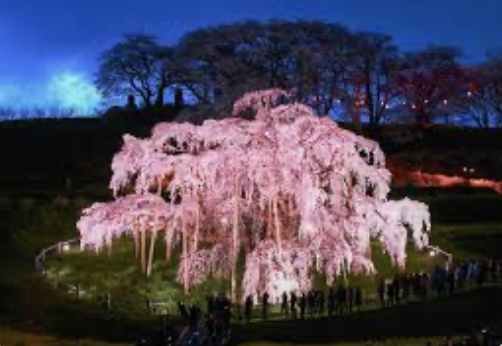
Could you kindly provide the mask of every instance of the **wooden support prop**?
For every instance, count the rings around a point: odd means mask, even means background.
[[[171,258],[172,250],[172,239],[173,235],[171,230],[170,229],[166,229],[166,262],[169,262]]]
[[[147,271],[147,277],[149,277],[151,273],[152,265],[154,254],[155,244],[157,235],[157,231],[153,231],[151,238],[150,249],[148,262]]]
[[[139,239],[138,232],[136,231],[134,231],[134,245],[135,257],[138,258],[139,258]]]
[[[281,225],[279,217],[278,202],[278,197],[276,193],[273,198],[273,207],[275,222],[275,229],[276,241],[278,246],[279,252],[280,255],[282,251]]]
[[[141,232],[141,262],[142,272],[145,273],[146,273],[146,232],[147,231],[143,230]]]

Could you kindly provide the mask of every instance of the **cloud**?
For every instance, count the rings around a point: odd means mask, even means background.
[[[101,96],[95,87],[86,75],[82,73],[77,73],[69,71],[66,71],[53,75],[46,88],[49,99],[56,104],[64,108],[71,108],[77,110],[77,113],[84,114],[93,113],[101,101]]]
[[[74,110],[76,114],[83,115],[91,115],[95,113],[101,102],[101,96],[91,81],[89,76],[82,72],[67,70],[53,72],[48,79],[36,84],[6,84],[0,85],[0,105],[16,109],[25,108],[48,108],[55,107]]]

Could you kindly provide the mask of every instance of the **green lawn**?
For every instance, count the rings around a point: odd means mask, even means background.
[[[135,315],[140,315],[148,313],[145,303],[147,299],[164,303],[156,309],[161,313],[177,313],[176,301],[188,301],[189,303],[204,304],[206,297],[214,292],[228,292],[230,288],[228,280],[216,277],[193,289],[189,297],[184,297],[182,293],[182,287],[176,282],[177,260],[167,264],[164,259],[165,250],[162,241],[156,245],[156,256],[151,277],[147,278],[140,271],[139,260],[135,258],[132,239],[122,239],[114,243],[112,256],[105,251],[98,254],[91,252],[81,252],[78,248],[49,258],[46,262],[47,278],[51,282],[75,286],[79,283],[83,292],[83,298],[96,301],[108,291],[111,295],[114,306],[126,314]],[[410,244],[406,272],[430,271],[436,264],[442,263],[444,259],[440,256],[430,257],[427,251],[417,251]],[[375,263],[379,274],[391,278],[401,270],[391,265],[389,257],[383,254],[380,245],[375,243],[372,251]],[[376,300],[375,291],[375,276],[350,275],[346,278],[350,284],[362,287],[364,293],[368,300]],[[316,288],[326,290],[325,279],[323,275],[317,275],[315,281]],[[180,249],[176,249],[175,256],[179,255]],[[242,277],[242,265],[238,276]]]

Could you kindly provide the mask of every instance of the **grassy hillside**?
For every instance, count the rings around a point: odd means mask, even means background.
[[[2,156],[2,168],[0,172],[0,190],[4,194],[37,197],[71,193],[78,194],[82,192],[90,193],[94,190],[87,190],[91,185],[95,187],[94,191],[102,192],[110,173],[108,167],[113,153],[120,148],[122,134],[131,130],[137,133],[148,132],[141,128],[137,128],[131,123],[131,129],[125,129],[121,123],[109,124],[104,119],[90,118],[88,119],[48,119],[8,122],[0,123],[0,152]]]
[[[421,170],[431,173],[440,173],[448,175],[458,175],[473,178],[481,178],[497,180],[502,180],[502,133],[501,129],[482,130],[474,128],[459,128],[447,126],[434,126],[424,130],[423,133],[417,135],[414,141],[409,142],[404,145],[392,145],[392,127],[387,130],[388,136],[384,130],[380,140],[390,159],[391,170],[395,170],[396,175],[399,169]],[[475,170],[471,173],[462,172],[464,167]],[[414,132],[409,128],[407,131]]]

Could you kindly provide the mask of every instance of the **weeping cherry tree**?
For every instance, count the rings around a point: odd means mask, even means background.
[[[106,247],[111,252],[113,240],[123,236],[134,237],[135,251],[145,275],[150,275],[156,242],[163,238],[165,245],[165,259],[170,262],[173,247],[180,245],[181,251],[177,279],[187,291],[210,277],[220,275],[230,278],[232,298],[236,300],[236,293],[240,287],[243,296],[255,296],[268,292],[272,301],[278,301],[284,291],[304,292],[311,289],[313,274],[324,273],[330,285],[336,277],[351,273],[373,274],[376,270],[372,261],[371,242],[377,240],[396,266],[404,267],[409,234],[419,249],[428,244],[430,217],[427,205],[406,198],[399,201],[388,200],[391,173],[386,169],[384,154],[377,143],[340,128],[331,118],[314,116],[312,109],[299,103],[285,103],[288,95],[281,90],[273,89],[247,94],[235,103],[233,117],[217,120],[207,120],[200,126],[184,123],[163,123],[156,126],[149,138],[141,139],[125,134],[123,148],[113,157],[111,187],[116,198],[113,202],[96,204],[85,210],[78,224],[83,248],[98,251]],[[238,281],[237,268],[239,258],[245,258],[244,276]]]

